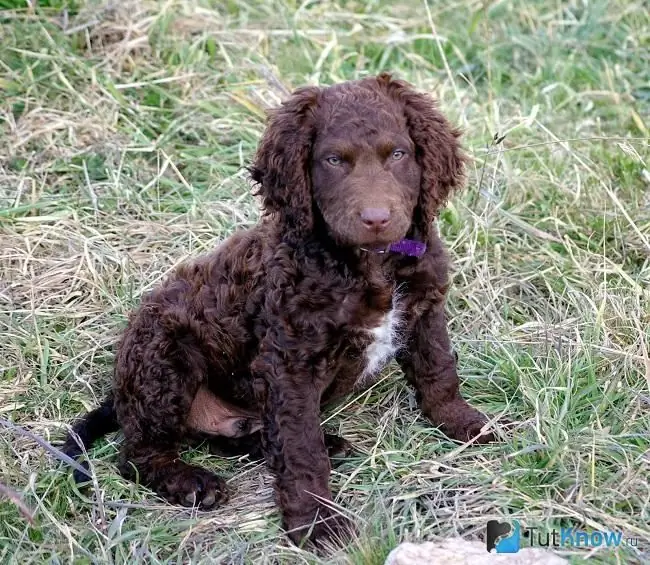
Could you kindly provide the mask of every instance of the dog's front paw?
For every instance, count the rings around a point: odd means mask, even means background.
[[[449,438],[464,442],[475,439],[475,443],[483,444],[492,442],[496,440],[495,434],[488,429],[482,430],[488,421],[485,415],[471,406],[462,399],[457,399],[438,408],[430,418]]]
[[[298,518],[285,518],[285,527],[292,542],[299,546],[306,544],[318,550],[322,550],[328,546],[342,545],[351,539],[355,531],[354,524],[343,515],[321,508],[317,515],[310,518],[305,516]]]
[[[495,433],[484,428],[487,423],[487,417],[475,409],[474,411],[476,415],[474,419],[462,425],[458,433],[454,438],[460,441],[468,441],[476,438],[475,443],[482,444],[490,443],[496,441]]]

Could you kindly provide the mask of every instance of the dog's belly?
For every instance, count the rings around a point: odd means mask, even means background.
[[[236,438],[251,434],[261,428],[260,416],[255,412],[238,407],[217,396],[205,386],[201,386],[193,400],[187,421],[187,425],[193,430],[207,434]]]
[[[366,331],[371,337],[371,341],[365,351],[365,362],[361,373],[355,383],[355,388],[361,388],[369,385],[385,366],[391,361],[402,344],[402,329],[403,317],[398,298],[394,296],[391,309],[383,317],[379,325]]]

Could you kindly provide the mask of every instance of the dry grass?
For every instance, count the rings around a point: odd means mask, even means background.
[[[255,222],[258,212],[242,171],[262,131],[264,108],[277,104],[286,90],[304,83],[330,83],[388,69],[436,94],[452,119],[467,128],[466,145],[473,158],[469,187],[442,216],[442,232],[455,257],[456,275],[450,303],[452,337],[460,355],[464,392],[478,407],[510,421],[500,444],[479,448],[453,444],[419,417],[412,394],[393,367],[380,384],[327,415],[327,424],[354,442],[361,452],[334,471],[332,479],[342,510],[355,516],[361,530],[358,540],[333,554],[329,562],[380,564],[397,541],[450,535],[482,536],[487,519],[510,517],[541,528],[573,525],[586,529],[620,530],[639,539],[639,547],[569,552],[576,561],[588,557],[604,563],[649,562],[650,548],[650,186],[648,135],[650,108],[650,18],[641,0],[570,2],[407,2],[334,2],[170,0],[166,2],[44,2],[3,2],[0,37],[0,415],[56,444],[74,416],[93,406],[108,387],[113,343],[129,309],[182,258],[208,249],[238,227]],[[185,455],[230,477],[234,501],[214,513],[198,514],[168,506],[150,492],[121,479],[114,467],[118,438],[109,438],[92,451],[96,484],[89,495],[78,492],[66,469],[30,439],[0,428],[0,482],[20,493],[27,509],[0,499],[0,562],[151,563],[321,563],[326,561],[290,546],[280,532],[268,474],[261,465],[215,458],[200,450]]]

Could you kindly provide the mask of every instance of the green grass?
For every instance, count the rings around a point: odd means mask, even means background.
[[[325,563],[380,564],[397,542],[458,535],[480,539],[488,519],[517,518],[529,526],[619,530],[639,539],[639,548],[569,552],[572,559],[609,563],[649,562],[650,544],[650,17],[643,0],[544,2],[540,0],[429,2],[430,21],[425,3],[387,0],[329,2],[172,0],[168,2],[2,2],[0,29],[0,415],[56,444],[74,417],[95,405],[109,385],[113,344],[130,308],[182,258],[209,249],[239,227],[254,224],[259,212],[243,173],[262,131],[264,110],[279,103],[285,89],[308,83],[326,84],[388,70],[437,95],[447,116],[464,128],[470,163],[468,188],[442,214],[441,229],[455,261],[455,277],[449,303],[452,338],[459,353],[464,395],[501,421],[502,443],[480,448],[455,445],[421,419],[412,395],[393,366],[381,384],[329,413],[327,425],[354,442],[360,452],[334,471],[331,479],[341,507],[356,518],[360,536],[326,560],[292,547],[281,533],[269,475],[263,466],[193,451],[183,456],[222,472],[235,492],[231,503],[216,512],[195,514],[166,504],[149,491],[121,479],[116,468],[117,438],[109,437],[92,451],[97,486],[85,495],[74,487],[68,471],[30,439],[0,428],[0,481],[18,492],[35,516],[31,526],[13,502],[0,498],[0,563]]]

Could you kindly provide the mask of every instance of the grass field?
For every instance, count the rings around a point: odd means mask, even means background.
[[[14,502],[0,497],[0,563],[343,563],[379,565],[398,542],[458,535],[481,540],[487,520],[516,518],[542,530],[574,525],[586,530],[614,530],[639,539],[637,547],[564,551],[575,562],[588,557],[597,563],[650,563],[650,13],[644,0],[385,1],[197,0],[82,2],[0,0],[0,245],[0,416],[56,445],[75,416],[95,406],[110,384],[112,346],[129,310],[183,258],[211,248],[238,227],[254,224],[259,214],[244,173],[263,128],[265,108],[277,105],[286,90],[307,83],[325,84],[387,70],[437,95],[446,114],[466,130],[464,142],[471,159],[467,191],[455,197],[441,218],[441,230],[454,258],[455,277],[449,304],[452,337],[459,354],[464,394],[478,407],[508,422],[499,444],[481,447],[454,444],[422,419],[397,367],[391,367],[377,386],[325,415],[328,426],[352,441],[360,452],[332,472],[332,484],[343,511],[355,517],[360,536],[326,560],[291,546],[281,532],[268,472],[258,463],[216,458],[200,448],[184,455],[227,476],[234,493],[231,503],[209,514],[169,506],[146,489],[123,480],[116,469],[117,438],[109,437],[91,451],[96,483],[90,491],[78,492],[68,470],[31,438],[0,426],[0,482],[18,492],[34,517],[32,525]]]

